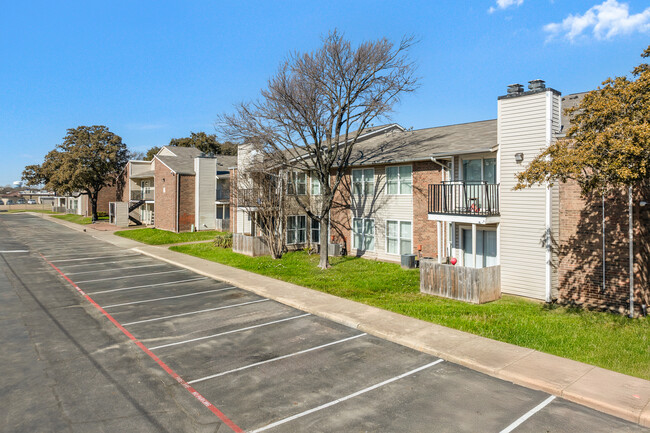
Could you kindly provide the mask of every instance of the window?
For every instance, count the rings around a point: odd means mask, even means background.
[[[496,184],[496,158],[485,158],[483,159],[467,159],[463,160],[463,180],[470,182],[479,182],[483,181],[490,184]]]
[[[288,193],[291,194],[304,195],[306,194],[307,174],[304,172],[295,171],[293,172],[289,172]]]
[[[319,195],[321,194],[321,190],[320,185],[321,187],[320,181],[316,175],[317,174],[312,172],[310,177],[311,179],[311,192],[310,190],[311,195]]]
[[[387,223],[387,252],[391,254],[412,254],[412,223],[409,221],[393,221],[389,220]]]
[[[412,166],[392,166],[390,167],[386,167],[387,187],[387,194],[394,195],[400,194],[403,195],[407,195],[412,193]]]
[[[291,216],[287,217],[287,244],[301,244],[306,242],[306,216],[302,215],[303,216]]]
[[[311,222],[311,243],[314,244],[319,244],[320,242],[320,223],[316,220],[312,219]]]
[[[374,194],[374,169],[353,169],[352,173],[353,193],[360,195],[370,195]]]
[[[374,251],[375,247],[375,240],[374,219],[353,218],[353,248],[368,251]]]

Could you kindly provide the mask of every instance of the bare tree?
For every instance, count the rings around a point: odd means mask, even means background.
[[[412,37],[402,39],[397,46],[385,38],[363,43],[355,48],[339,32],[333,31],[324,39],[323,46],[315,52],[303,54],[295,53],[284,62],[275,76],[270,79],[257,102],[238,104],[235,114],[218,116],[217,130],[231,140],[254,144],[265,160],[273,162],[282,171],[299,170],[312,173],[320,182],[320,200],[312,200],[296,195],[295,199],[309,217],[320,224],[320,268],[329,268],[328,251],[328,238],[329,212],[336,192],[347,168],[354,145],[374,121],[387,118],[403,93],[414,91],[417,87],[414,65],[406,54],[415,41]]]
[[[261,232],[273,259],[281,258],[286,250],[286,244],[283,230],[285,216],[286,200],[284,179],[278,173],[274,166],[270,171],[267,161],[259,160],[248,166],[246,171],[238,173],[235,192],[238,206],[250,215]]]

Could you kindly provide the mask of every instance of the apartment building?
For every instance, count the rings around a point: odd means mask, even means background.
[[[117,202],[112,204],[109,218],[114,224],[123,225],[131,224],[152,226],[160,229],[178,232],[194,230],[230,230],[229,205],[229,188],[230,168],[236,165],[236,157],[223,155],[205,155],[199,149],[171,146],[163,146],[151,161],[130,160],[121,175],[117,195]]]
[[[496,267],[500,292],[536,299],[624,311],[629,303],[627,260],[627,206],[618,190],[605,198],[582,198],[575,183],[536,186],[515,191],[516,175],[539,153],[567,131],[571,120],[563,114],[563,108],[579,103],[583,93],[561,97],[561,92],[546,86],[542,80],[532,80],[525,91],[522,85],[509,85],[506,94],[497,98],[497,119],[409,131],[397,124],[378,127],[360,137],[332,208],[329,238],[352,255],[371,259],[398,262],[404,253],[433,258],[442,265],[476,269]],[[635,300],[637,307],[648,303],[649,212],[641,205],[648,192],[638,191],[635,200]],[[284,234],[290,247],[301,248],[318,242],[317,226],[297,207],[288,213]],[[232,203],[237,217],[233,232],[253,236],[260,233],[255,227],[254,209]],[[291,174],[290,182],[294,194],[318,195],[318,186],[308,172]],[[247,154],[240,151],[239,169],[245,171]]]

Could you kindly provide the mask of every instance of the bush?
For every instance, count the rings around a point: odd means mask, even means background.
[[[214,245],[217,247],[226,248],[232,248],[232,237],[233,239],[232,233],[223,233],[225,234],[220,234],[215,237]]]
[[[106,218],[108,217],[108,213],[106,212],[99,212],[98,210],[97,214],[98,218]]]

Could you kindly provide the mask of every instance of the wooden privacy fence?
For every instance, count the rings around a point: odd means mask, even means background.
[[[421,259],[420,264],[420,292],[433,295],[479,304],[493,301],[500,298],[500,266],[494,266],[482,268],[473,268],[443,264],[431,259]]]
[[[262,237],[253,236],[249,236],[242,234],[233,234],[232,243],[233,241],[232,251],[238,253],[254,257],[256,256],[269,255],[270,251],[266,243]]]

